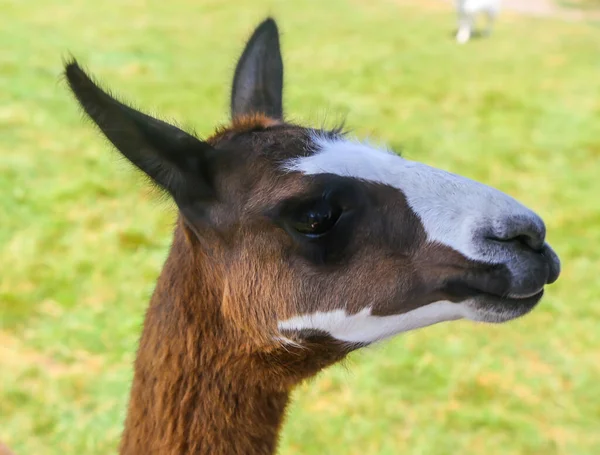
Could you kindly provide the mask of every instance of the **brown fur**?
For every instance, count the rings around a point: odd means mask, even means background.
[[[147,313],[135,367],[135,374],[121,448],[121,454],[224,454],[264,455],[274,453],[290,390],[294,385],[344,356],[348,351],[333,340],[298,347],[278,345],[267,339],[264,328],[273,322],[268,306],[249,313],[246,305],[254,303],[241,301],[234,296],[259,294],[267,302],[279,303],[292,284],[275,286],[276,280],[290,280],[273,269],[270,273],[273,281],[260,277],[228,281],[229,272],[236,276],[239,271],[225,272],[221,264],[198,250],[183,234],[186,228],[180,221],[177,226],[171,251],[159,280]],[[242,290],[232,290],[238,286],[247,288]]]
[[[264,130],[270,127],[282,124],[282,122],[271,118],[259,113],[254,113],[235,117],[232,121],[231,125],[225,125],[217,129],[211,138],[206,141],[210,143],[214,143],[219,141],[230,135],[240,134],[246,132],[256,130]]]

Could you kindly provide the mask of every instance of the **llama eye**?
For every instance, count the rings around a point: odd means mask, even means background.
[[[325,201],[322,201],[310,207],[305,208],[293,222],[292,227],[298,232],[309,237],[319,237],[330,231],[335,225],[341,214],[341,209],[331,205]]]

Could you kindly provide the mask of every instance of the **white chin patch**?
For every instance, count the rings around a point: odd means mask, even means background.
[[[461,319],[470,315],[468,307],[463,303],[453,303],[446,300],[429,304],[399,315],[381,316],[372,315],[372,310],[369,306],[358,313],[350,315],[343,309],[339,309],[326,312],[317,312],[300,315],[278,322],[279,331],[297,331],[309,329],[325,332],[334,338],[340,341],[356,343],[372,343],[400,333],[432,325],[441,322]]]

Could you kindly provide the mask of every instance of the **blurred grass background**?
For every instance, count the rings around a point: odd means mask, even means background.
[[[539,308],[529,316],[501,327],[464,322],[443,324],[407,334],[352,356],[347,366],[332,368],[296,392],[280,447],[280,454],[541,454],[598,455],[600,445],[600,25],[592,22],[563,22],[556,18],[534,19],[504,13],[492,38],[457,46],[452,39],[454,12],[451,5],[432,1],[253,0],[85,1],[0,1],[0,439],[21,455],[114,453],[120,436],[143,312],[169,245],[174,210],[158,200],[82,118],[60,77],[62,58],[74,54],[105,85],[143,109],[179,120],[205,134],[227,120],[229,88],[235,61],[253,27],[269,13],[279,19],[286,72],[286,111],[299,121],[318,124],[346,116],[357,135],[374,137],[403,149],[405,156],[465,175],[502,189],[537,210],[547,221],[549,238],[563,259],[564,271]]]

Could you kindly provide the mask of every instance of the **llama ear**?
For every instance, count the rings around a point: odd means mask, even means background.
[[[65,73],[69,86],[86,113],[95,123],[101,131],[128,160],[147,175],[160,187],[168,191],[178,203],[185,197],[190,197],[203,199],[210,198],[212,192],[207,177],[208,171],[206,167],[208,157],[212,155],[212,146],[169,124],[135,110],[119,102],[98,87],[79,66],[75,60],[65,65]]]
[[[231,99],[231,118],[254,113],[261,113],[276,119],[282,119],[283,115],[282,101],[283,79],[283,64],[280,49],[278,29],[274,19],[268,18],[258,26],[249,40],[237,64],[234,76]]]

